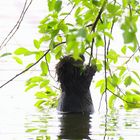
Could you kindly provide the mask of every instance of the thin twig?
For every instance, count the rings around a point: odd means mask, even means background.
[[[31,4],[33,0],[30,1],[28,5],[27,6],[27,1],[29,0],[26,0],[24,4],[24,6],[19,18],[17,22],[8,34],[4,39],[1,44],[0,47],[1,50],[2,48],[3,47],[7,45],[7,44],[12,38],[18,30],[22,22],[25,15]]]
[[[29,70],[41,61],[47,54],[48,52],[49,54],[50,50],[49,48],[38,60],[29,67],[19,73],[9,80],[0,86],[0,88],[2,88],[9,83],[21,75]],[[57,44],[53,47],[56,48],[58,46],[63,44],[67,42],[62,42]]]
[[[118,95],[113,92],[109,89],[106,89],[115,96],[122,100],[123,101],[130,104],[136,104],[138,103],[130,102],[122,98]]]
[[[95,32],[95,29],[99,20],[101,19],[101,15],[104,9],[106,2],[106,0],[104,0],[103,4],[95,20],[93,24],[91,24],[92,28],[91,27],[91,32]],[[90,65],[93,55],[93,49],[94,43],[94,39],[93,37],[91,45],[91,49],[89,61],[88,65]],[[88,26],[90,25],[86,26],[86,27],[90,27]]]
[[[73,5],[73,6],[69,13],[60,21],[58,25],[59,25],[71,14],[74,9],[76,5]]]
[[[104,0],[103,4],[97,16],[95,21],[92,25],[92,30],[90,30],[94,32],[97,24],[101,17],[101,15],[104,9],[106,4],[106,0]]]

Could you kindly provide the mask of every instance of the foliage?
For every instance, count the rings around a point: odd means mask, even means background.
[[[53,80],[50,75],[50,71],[49,67],[54,61],[54,59],[59,60],[63,56],[68,54],[72,54],[75,59],[79,59],[79,54],[84,54],[89,64],[96,63],[99,72],[101,76],[96,83],[95,87],[100,89],[100,93],[103,94],[106,92],[111,94],[109,101],[109,106],[112,108],[117,97],[123,101],[126,108],[131,108],[140,107],[140,96],[139,92],[140,82],[140,77],[138,71],[132,69],[131,65],[139,63],[140,59],[139,50],[139,42],[138,37],[139,30],[137,26],[139,21],[140,11],[140,5],[139,1],[133,0],[122,0],[117,1],[103,0],[70,0],[66,1],[62,0],[48,0],[48,13],[45,18],[41,21],[39,27],[38,25],[39,32],[43,37],[34,40],[34,49],[30,50],[26,48],[18,48],[14,53],[14,58],[18,63],[22,64],[23,62],[20,57],[22,56],[30,58],[30,57],[34,56],[35,60],[40,63],[40,68],[41,72],[40,75],[32,77],[26,82],[26,92],[30,89],[35,87],[39,87],[38,92],[34,94],[38,100],[36,104],[37,107],[42,108],[43,105],[55,105],[57,98],[58,89],[54,88],[51,84]],[[27,68],[33,65],[33,63],[28,63]],[[134,85],[137,89],[133,90]],[[104,76],[101,74],[104,73]]]

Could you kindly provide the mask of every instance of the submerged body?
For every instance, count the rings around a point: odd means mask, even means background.
[[[56,67],[56,72],[58,76],[58,81],[60,82],[61,86],[62,94],[61,94],[57,110],[62,112],[69,113],[93,113],[94,111],[94,109],[91,96],[90,93],[90,86],[92,78],[96,71],[96,66],[88,66],[84,67],[83,64],[84,60],[75,60],[71,57],[69,56],[67,56],[60,60]]]

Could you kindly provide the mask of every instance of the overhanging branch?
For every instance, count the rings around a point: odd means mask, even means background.
[[[41,61],[50,51],[50,49],[48,49],[38,60],[29,67],[19,73],[6,82],[0,86],[0,88],[2,88],[9,83],[15,79],[29,70]],[[60,45],[64,44],[67,42],[62,42],[57,44],[53,47],[55,48]]]

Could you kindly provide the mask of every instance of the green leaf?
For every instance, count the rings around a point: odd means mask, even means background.
[[[49,47],[52,52],[54,48],[54,41],[53,38],[50,42]]]
[[[80,3],[82,1],[80,0],[72,0],[74,1],[76,5]]]
[[[41,105],[47,101],[45,100],[39,100],[35,103],[35,107],[42,109],[42,106]]]
[[[140,58],[140,56],[136,56],[135,59],[137,63],[139,62]]]
[[[107,58],[108,58],[115,63],[117,63],[119,55],[116,53],[117,52],[112,49],[110,49],[110,51],[108,53]]]
[[[44,92],[37,92],[35,95],[36,97],[41,99],[42,98],[48,98],[47,94]]]
[[[123,34],[124,42],[125,44],[132,43],[134,41],[135,41],[136,38],[135,33],[136,32],[125,31]]]
[[[120,70],[119,76],[122,76],[126,70],[126,67],[122,66],[120,66],[116,68]]]
[[[92,0],[92,3],[96,6],[100,6],[101,4],[102,3],[98,0]]]
[[[86,30],[87,29],[82,28],[80,29],[79,30],[77,36],[79,36],[85,38],[87,33]]]
[[[51,81],[47,80],[44,80],[42,83],[41,81],[40,88],[42,88],[46,87],[49,83]]]
[[[27,69],[34,65],[34,63],[30,63],[26,66],[26,70]]]
[[[35,131],[39,129],[35,128],[29,128],[31,129],[27,129],[26,132],[30,133]]]
[[[48,72],[48,67],[46,63],[47,62],[42,61],[40,65],[42,72],[41,76],[42,74],[42,76],[46,76]]]
[[[38,50],[40,48],[40,44],[39,41],[35,40],[34,41],[34,45]]]
[[[109,99],[109,105],[110,109],[113,109],[115,101],[117,98],[115,95],[111,95]]]
[[[120,6],[112,4],[108,4],[107,7],[108,12],[112,14],[113,16],[120,8]]]
[[[107,36],[111,39],[113,40],[114,39],[111,33],[107,32],[104,32],[105,36]]]
[[[119,79],[114,73],[111,78],[112,78],[112,81],[111,82],[115,88],[119,83]]]
[[[13,59],[19,64],[23,64],[23,62],[19,57],[13,56]]]
[[[43,51],[39,51],[35,53],[36,55],[35,57],[37,61],[38,60],[44,55],[44,52]]]
[[[69,29],[68,30],[68,26],[63,20],[59,25],[58,27],[61,31],[65,33],[65,34],[68,33]]]
[[[26,87],[27,86],[32,83],[41,82],[43,81],[43,78],[39,76],[33,76],[35,77],[31,77],[26,83]]]
[[[75,12],[75,16],[74,14],[75,17],[79,16],[80,13],[83,9],[83,7],[78,7]]]
[[[104,46],[104,42],[101,37],[101,36],[98,35],[96,39],[96,47]]]
[[[34,53],[28,50],[29,49],[23,48],[22,47],[17,49],[16,49],[14,53],[14,54],[19,55],[24,55],[25,56],[33,54]]]
[[[34,87],[38,86],[38,84],[34,83],[30,83],[32,84],[29,84],[25,90],[26,92]]]
[[[57,0],[55,4],[55,10],[58,12],[60,12],[62,4],[62,1],[61,0]]]
[[[132,71],[132,72],[139,80],[140,82],[140,77],[138,73],[136,71]]]
[[[12,55],[12,53],[5,53],[1,55],[0,56],[0,57],[4,57],[10,55]]]
[[[123,6],[123,8],[127,8],[126,7],[128,3],[128,0],[122,0]]]
[[[100,93],[103,94],[105,90],[105,80],[103,79],[101,80],[100,80],[96,83],[96,87],[100,87]]]
[[[140,91],[139,91],[135,89],[131,89],[134,93],[140,95]]]
[[[121,52],[124,54],[126,54],[126,46],[124,46],[121,48]]]
[[[48,0],[48,5],[49,11],[53,11],[55,6],[56,0]]]
[[[130,85],[131,85],[132,81],[132,80],[131,76],[127,76],[124,81],[124,83],[126,87]]]
[[[129,49],[133,52],[135,52],[137,48],[137,46],[128,46]]]
[[[48,64],[49,62],[50,64],[51,58],[51,54],[49,53],[47,53],[45,57]]]
[[[46,42],[50,40],[50,36],[48,35],[44,35],[44,36],[40,38],[39,42],[41,43],[46,41]]]

